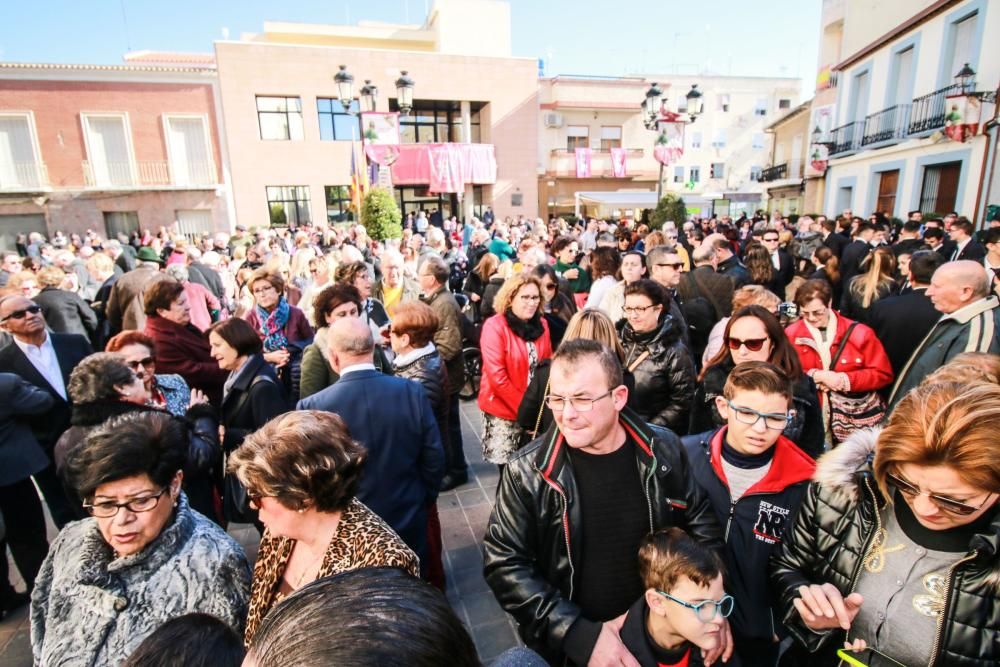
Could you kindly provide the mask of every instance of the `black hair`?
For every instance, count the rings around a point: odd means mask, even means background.
[[[921,227],[921,223],[917,221],[913,220],[908,220],[902,224],[902,230],[910,233],[919,231]]]
[[[236,632],[220,619],[205,613],[189,613],[170,619],[161,625],[143,640],[131,655],[122,663],[121,667],[240,667],[244,657],[244,649],[242,639]]]
[[[945,234],[944,230],[938,227],[930,227],[925,229],[923,235],[924,239],[932,238],[939,239],[943,239]]]
[[[983,245],[991,244],[1000,242],[1000,227],[986,229],[983,235]]]
[[[669,305],[670,301],[669,293],[658,283],[651,279],[644,278],[636,281],[626,286],[624,290],[624,296],[635,295],[639,295],[647,297],[650,301],[652,305]]]
[[[912,253],[909,265],[909,271],[913,278],[913,281],[922,284],[929,284],[935,271],[946,261],[942,255],[936,251],[932,250],[920,250]]]
[[[241,318],[229,318],[212,324],[206,332],[206,336],[214,333],[234,349],[239,356],[247,356],[262,352],[262,341],[254,327]]]
[[[442,593],[430,585],[396,568],[363,568],[316,580],[284,600],[271,610],[260,625],[249,650],[257,667],[317,667],[329,665],[355,666],[404,664],[414,667],[479,667],[480,663],[472,639]]]
[[[97,488],[103,484],[145,473],[156,486],[166,487],[186,462],[186,443],[188,435],[184,423],[170,414],[158,412],[141,412],[128,414],[110,419],[90,434],[85,441],[70,451],[64,465],[64,478],[70,488],[75,489],[81,500],[91,499]]]

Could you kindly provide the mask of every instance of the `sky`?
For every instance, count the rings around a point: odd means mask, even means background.
[[[821,0],[646,0],[629,2],[601,0],[511,0],[513,56],[544,58],[546,74],[628,75],[714,73],[724,75],[785,76],[803,78],[803,100],[811,96],[817,67]],[[280,3],[269,0],[39,0],[32,2],[0,0],[0,61],[21,62],[119,64],[129,50],[159,50],[209,53],[217,39],[238,39],[243,32],[260,32],[265,20],[317,23],[355,24],[363,20],[421,24],[433,0],[293,0]]]

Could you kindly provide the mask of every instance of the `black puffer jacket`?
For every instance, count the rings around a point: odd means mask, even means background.
[[[520,634],[528,646],[553,660],[560,656],[566,634],[582,612],[574,600],[574,572],[582,546],[581,528],[582,520],[578,491],[563,437],[555,427],[519,451],[506,466],[484,538],[484,577],[502,607],[518,621]],[[707,498],[690,472],[688,460],[678,437],[665,429],[652,427],[627,408],[620,413],[620,422],[637,442],[636,459],[649,511],[650,531],[675,525],[685,530],[698,541],[721,551],[723,547],[722,531]]]
[[[430,351],[402,365],[394,365],[396,375],[400,377],[418,382],[422,385],[431,404],[442,441],[447,442],[447,427],[449,404],[448,379],[446,366],[437,350],[433,348]]]
[[[815,383],[809,376],[802,374],[793,384],[793,408],[796,413],[782,434],[815,459],[824,452],[824,432],[822,412]],[[715,404],[715,397],[723,395],[723,389],[730,373],[735,366],[730,356],[724,361],[707,369],[702,382],[698,384],[693,403],[688,433],[695,434],[714,430],[726,424],[719,414]]]
[[[770,562],[772,587],[779,600],[778,608],[783,612],[785,625],[797,641],[793,651],[816,654],[808,657],[801,655],[790,664],[808,664],[814,667],[839,664],[834,651],[843,645],[844,631],[814,632],[804,625],[793,605],[799,586],[815,583],[833,583],[845,597],[856,585],[863,558],[879,525],[877,508],[885,505],[875,482],[869,461],[875,450],[879,432],[867,430],[857,432],[819,461],[816,476],[801,506],[793,528]],[[1000,520],[998,516],[987,532],[976,535],[971,541],[967,555],[953,567],[944,612],[939,621],[931,664],[940,666],[985,667],[1000,662],[1000,545]]]
[[[681,330],[673,316],[665,315],[656,331],[641,334],[634,332],[627,320],[620,321],[618,327],[619,335],[626,354],[625,367],[631,371],[635,378],[635,400],[628,402],[644,420],[654,425],[665,426],[680,435],[687,434],[689,412],[695,390],[695,367],[690,351],[683,342]]]

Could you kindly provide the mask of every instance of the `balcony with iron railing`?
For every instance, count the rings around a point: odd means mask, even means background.
[[[123,188],[148,187],[194,187],[213,186],[217,184],[216,165],[211,161],[194,161],[175,164],[165,161],[113,162],[97,161],[82,161],[85,186],[90,187]]]
[[[758,181],[763,182],[770,182],[785,179],[788,169],[788,163],[784,163],[763,169],[759,178]]]
[[[14,162],[12,163],[0,163],[0,191],[13,192],[35,191],[49,186],[48,174],[45,163],[39,162]]]
[[[861,146],[865,147],[899,140],[905,138],[909,133],[911,104],[898,104],[865,117],[864,129],[861,141]]]
[[[910,135],[933,131],[944,126],[947,112],[947,96],[961,93],[963,87],[959,84],[953,84],[937,91],[918,97],[913,100],[908,132]],[[976,88],[972,83],[971,90]]]
[[[854,121],[830,130],[831,143],[830,155],[834,155],[856,151],[859,147],[863,133],[864,125],[864,121]]]

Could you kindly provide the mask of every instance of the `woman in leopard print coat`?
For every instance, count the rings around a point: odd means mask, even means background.
[[[315,579],[363,567],[397,567],[415,575],[420,571],[418,558],[392,529],[354,496],[360,480],[365,458],[365,449],[350,439],[345,424],[338,415],[321,411],[294,411],[276,418],[248,437],[230,456],[229,471],[237,476],[246,488],[262,522],[266,527],[255,564],[245,636],[246,645],[250,646],[261,622],[274,605]]]

